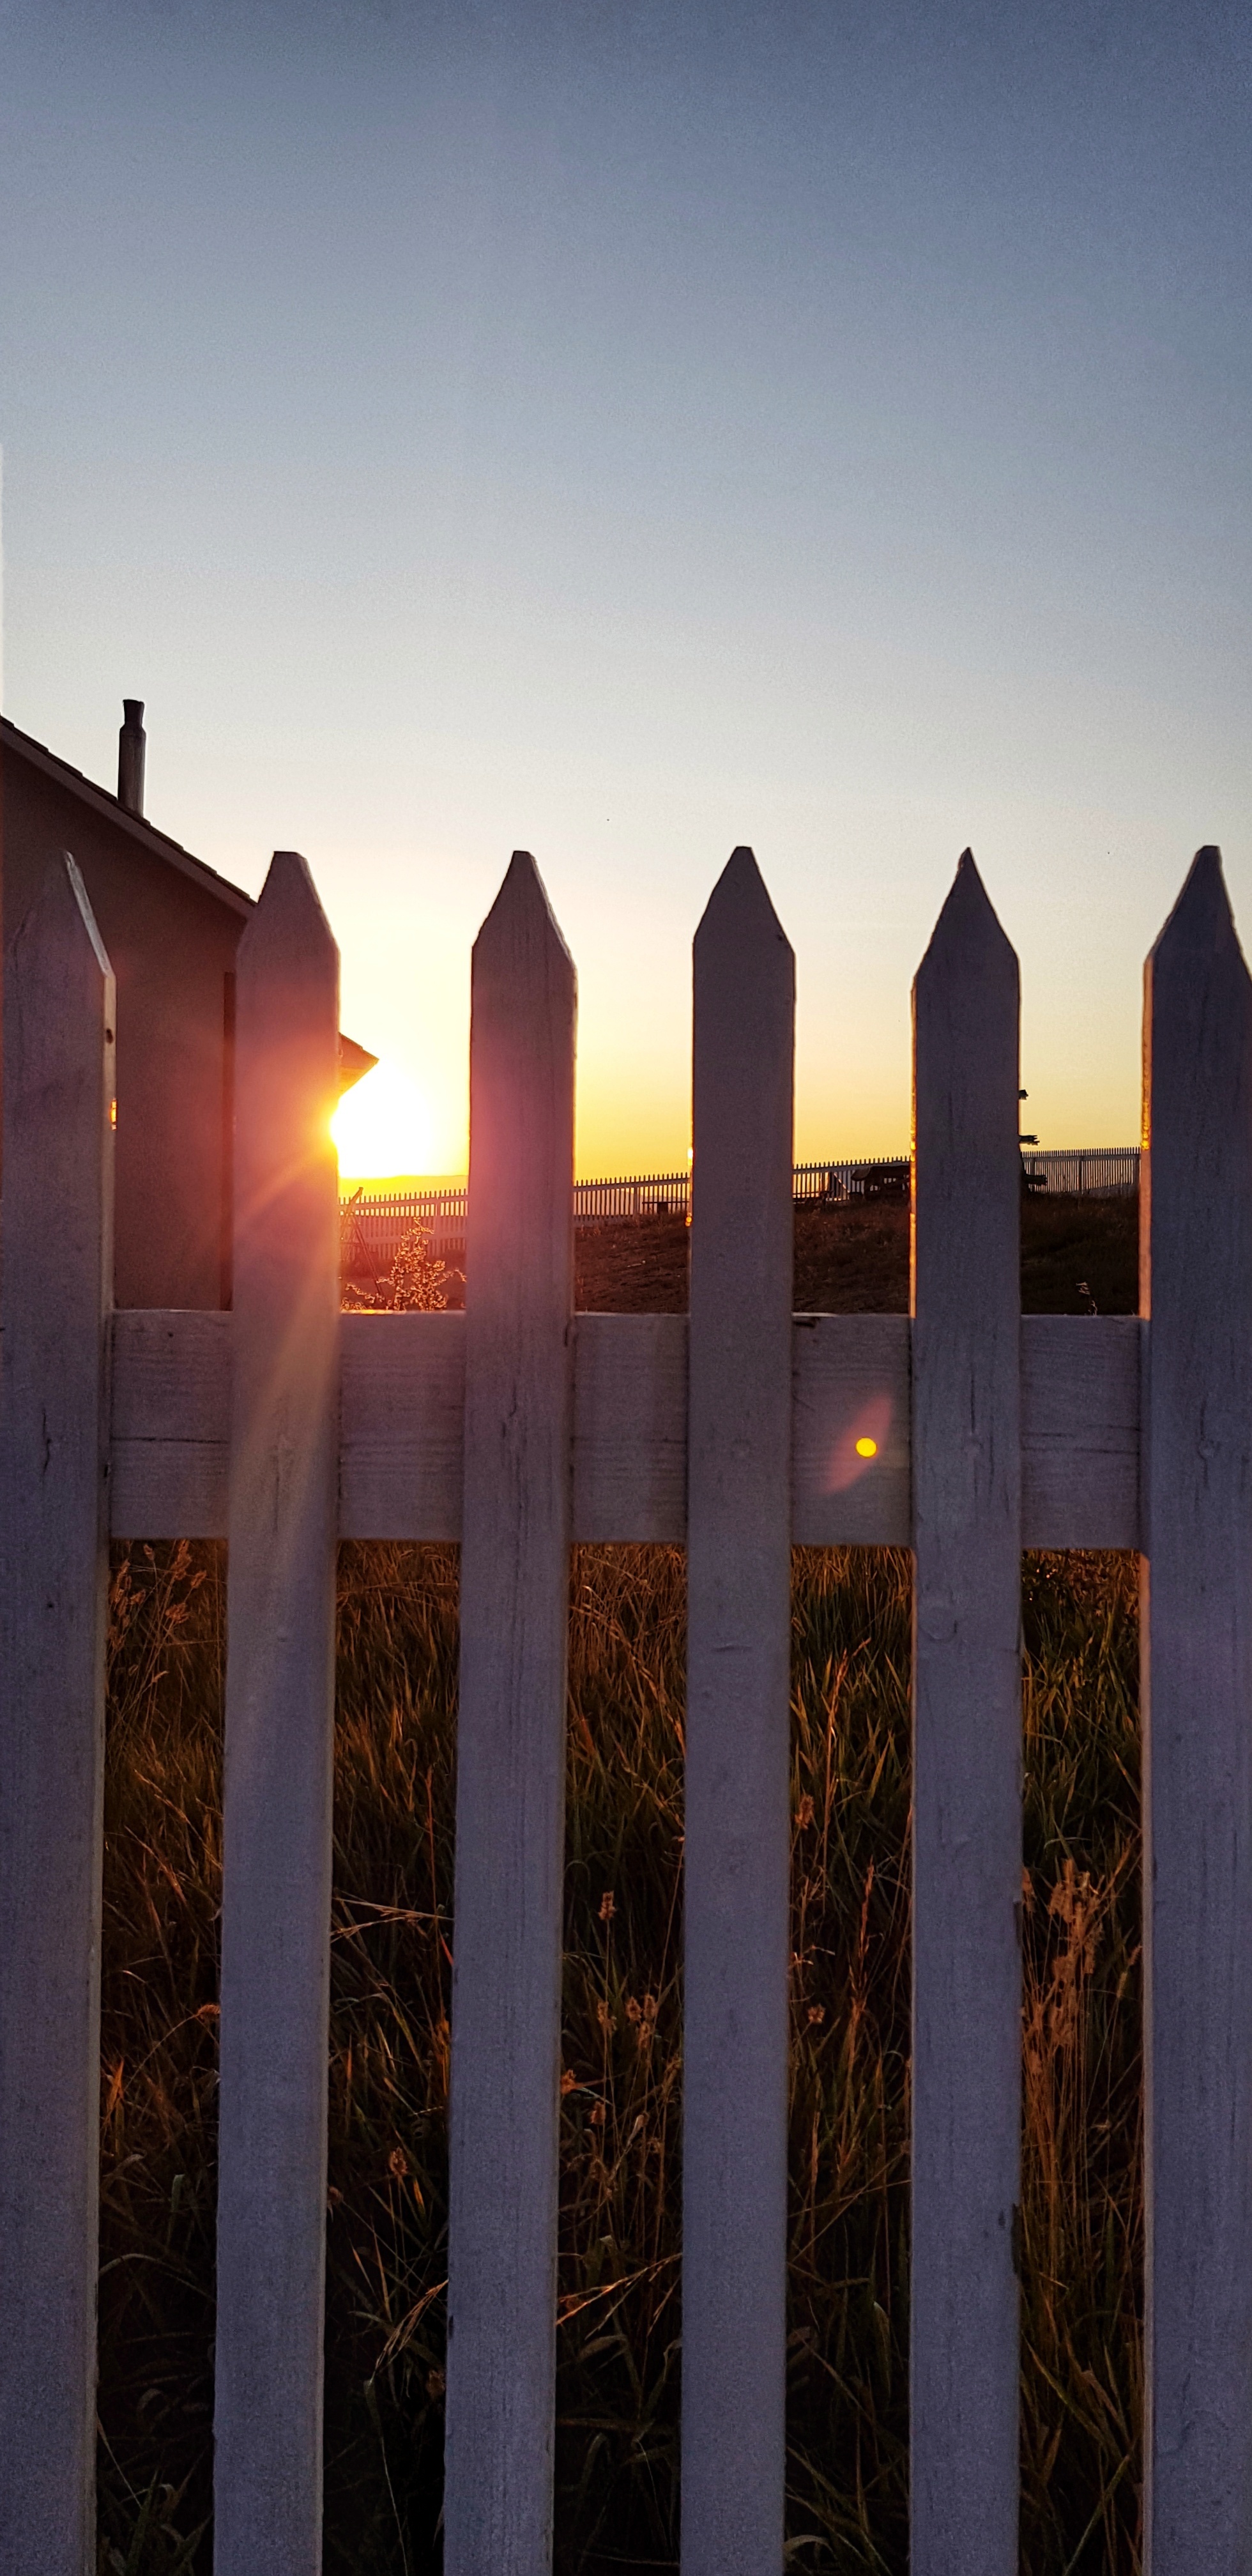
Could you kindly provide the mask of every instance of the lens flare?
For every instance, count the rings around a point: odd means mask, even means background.
[[[357,1180],[419,1175],[432,1169],[433,1122],[428,1102],[412,1080],[397,1068],[381,1061],[344,1095],[332,1119],[331,1130],[339,1155],[341,1175]]]

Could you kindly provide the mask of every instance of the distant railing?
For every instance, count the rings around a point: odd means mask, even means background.
[[[1139,1181],[1140,1147],[1121,1147],[1025,1150],[1023,1160],[1028,1178],[1042,1180],[1047,1195],[1119,1196],[1136,1192]]]
[[[467,1191],[464,1183],[424,1192],[389,1192],[364,1185],[341,1195],[345,1268],[351,1273],[383,1272],[415,1222],[429,1230],[432,1251],[449,1262],[464,1256]],[[584,1180],[574,1186],[574,1222],[580,1229],[608,1222],[689,1214],[690,1170]],[[1034,1194],[1124,1195],[1138,1187],[1139,1147],[1027,1149],[1022,1160]],[[908,1156],[813,1161],[793,1166],[793,1195],[796,1202],[826,1204],[907,1200],[910,1188]]]

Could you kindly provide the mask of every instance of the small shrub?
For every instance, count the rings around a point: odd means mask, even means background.
[[[351,1282],[344,1288],[343,1305],[350,1310],[381,1311],[441,1311],[446,1309],[451,1275],[442,1260],[433,1256],[431,1230],[416,1220],[406,1233],[396,1253],[391,1270],[374,1282],[372,1290],[363,1290]]]

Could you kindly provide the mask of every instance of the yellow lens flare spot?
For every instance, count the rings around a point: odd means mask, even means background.
[[[867,1459],[873,1458],[878,1452],[878,1442],[871,1437],[865,1436],[858,1439],[855,1444],[856,1454],[860,1457]]]

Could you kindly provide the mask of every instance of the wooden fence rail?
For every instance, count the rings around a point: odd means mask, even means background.
[[[691,1315],[573,1315],[574,973],[530,858],[517,854],[474,952],[468,1312],[341,1315],[330,1109],[338,961],[303,861],[279,854],[240,954],[234,1312],[110,1312],[114,985],[72,861],[57,867],[7,958],[0,1321],[0,2576],[91,2576],[93,2513],[103,1638],[108,1538],[229,1537],[215,2537],[218,2576],[315,2576],[319,2566],[334,1548],[337,1536],[462,1542],[445,2554],[451,2576],[548,2576],[551,2551],[565,1656],[570,1542],[668,1540],[689,1548],[682,2441],[684,2576],[781,2576],[783,2553],[789,1546],[906,1545],[915,1551],[912,2558],[918,2576],[1015,2576],[1017,2561],[1017,2223],[1020,2068],[1020,1550],[1136,1548],[1144,1561],[1148,2504],[1150,2576],[1247,2576],[1252,2557],[1252,1245],[1252,997],[1214,851],[1201,852],[1147,968],[1141,1316],[1022,1318],[1018,1297],[1017,964],[967,853],[915,984],[912,1317],[790,1315],[792,961],[750,852],[735,852],[696,935]]]

